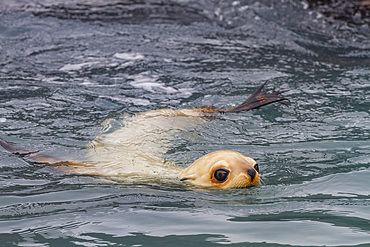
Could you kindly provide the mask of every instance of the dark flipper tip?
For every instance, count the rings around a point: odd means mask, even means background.
[[[13,154],[21,156],[25,156],[33,153],[21,149],[6,141],[0,138],[0,146],[1,146],[6,150]]]
[[[231,109],[227,110],[224,111],[227,112],[236,112],[245,111],[258,108],[271,103],[286,101],[287,99],[281,96],[282,92],[283,93],[288,91],[278,91],[262,90],[267,83],[268,82],[265,82],[244,102],[240,105]]]

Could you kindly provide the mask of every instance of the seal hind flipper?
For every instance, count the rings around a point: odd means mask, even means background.
[[[249,110],[258,108],[263,106],[269,104],[283,101],[288,99],[285,98],[280,96],[281,93],[288,92],[286,91],[275,91],[269,92],[269,90],[262,90],[263,88],[267,83],[268,82],[265,82],[244,102],[240,105],[233,108],[227,110],[223,109],[220,109],[220,112],[236,112],[247,111]]]
[[[82,162],[60,160],[46,155],[40,154],[36,152],[31,152],[23,150],[12,144],[0,138],[0,146],[1,146],[6,150],[13,154],[21,157],[28,162],[39,164],[41,164],[57,166],[69,165],[74,166],[86,166],[86,164]]]
[[[21,149],[6,141],[0,138],[0,146],[4,147],[3,148],[11,153],[22,157],[32,154],[32,152],[29,152]]]

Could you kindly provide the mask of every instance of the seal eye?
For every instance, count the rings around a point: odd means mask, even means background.
[[[221,168],[219,169],[217,169],[214,173],[214,177],[217,181],[222,182],[224,182],[227,178],[230,172],[228,170]]]
[[[259,174],[259,167],[257,162],[254,166],[254,168]]]

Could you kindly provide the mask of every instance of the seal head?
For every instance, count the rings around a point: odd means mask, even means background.
[[[198,159],[188,167],[179,173],[179,177],[181,181],[186,181],[196,185],[210,187],[216,187],[222,189],[239,188],[243,188],[258,185],[260,182],[260,178],[258,165],[256,161],[238,152],[232,151],[224,150],[210,153]]]

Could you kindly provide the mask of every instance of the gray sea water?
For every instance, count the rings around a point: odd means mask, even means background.
[[[34,0],[1,0],[0,5],[0,137],[30,151],[40,151],[60,157],[83,157],[86,145],[103,130],[102,123],[109,118],[115,119],[117,126],[125,114],[164,108],[190,108],[204,106],[230,108],[240,103],[262,83],[268,81],[268,87],[289,91],[283,94],[290,100],[289,105],[275,104],[248,112],[223,115],[178,136],[165,158],[185,167],[204,154],[221,149],[229,149],[241,152],[257,160],[264,184],[253,188],[233,190],[199,190],[178,184],[134,184],[116,183],[95,177],[64,173],[54,168],[29,163],[0,148],[0,246],[214,246],[227,244],[239,246],[370,246],[370,59],[370,34],[368,12],[352,9],[351,13],[325,6],[312,6],[304,1],[208,1],[174,0],[168,1],[68,0],[64,1]]]

